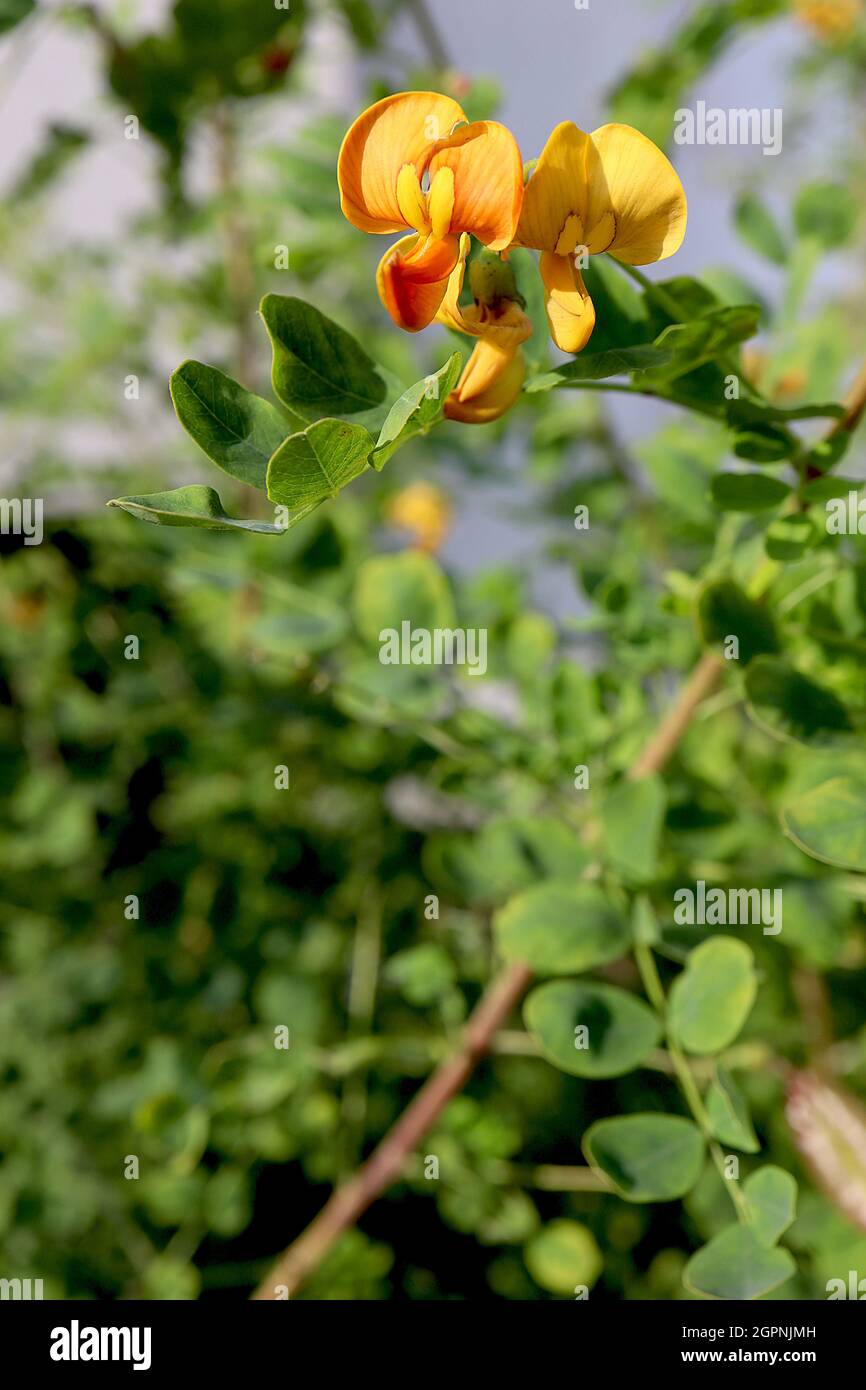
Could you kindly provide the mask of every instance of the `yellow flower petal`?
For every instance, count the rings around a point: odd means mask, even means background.
[[[516,237],[518,244],[544,251],[555,251],[564,233],[577,245],[583,244],[587,205],[586,162],[590,141],[588,135],[571,122],[563,122],[556,127],[550,136],[525,189],[523,207]]]
[[[444,238],[450,232],[455,203],[455,190],[454,173],[452,169],[442,167],[432,177],[428,199],[429,217],[433,237]]]
[[[514,137],[506,127],[497,122],[479,121],[459,128],[450,136],[439,141],[430,163],[431,187],[435,186],[437,175],[443,169],[452,169],[454,176],[454,203],[449,230],[453,233],[470,232],[491,250],[503,250],[513,242],[519,219],[524,195],[522,158]]]
[[[687,216],[686,197],[680,180],[669,160],[657,146],[639,131],[623,124],[608,124],[593,132],[590,138],[598,159],[589,161],[589,201],[587,213],[588,244],[591,251],[604,250],[628,264],[643,265],[669,257],[679,249],[685,235]],[[605,245],[590,244],[605,240],[605,232],[609,234]]]
[[[449,278],[459,257],[459,239],[451,236],[439,240],[417,236],[408,236],[390,247],[381,260],[377,272],[377,287],[382,301],[396,325],[409,332],[417,332],[430,324],[436,316],[448,287]]]
[[[338,159],[338,178],[343,213],[351,223],[361,230],[374,233],[385,233],[403,230],[408,224],[401,210],[397,194],[397,181],[404,164],[414,165],[420,179],[435,143],[449,134],[456,123],[466,120],[462,109],[452,98],[432,92],[412,92],[390,96],[376,103],[358,117],[345,136]]]
[[[421,182],[414,164],[404,164],[398,174],[396,189],[398,205],[405,225],[412,227],[421,235],[427,236],[432,231],[426,196],[422,190]]]
[[[523,355],[520,351],[510,355],[499,354],[494,350],[491,358],[491,345],[483,339],[476,346],[457,387],[446,400],[444,411],[447,418],[465,423],[476,424],[488,423],[505,413],[517,400],[521,392],[525,371]],[[484,390],[476,393],[474,389],[482,379],[488,382]],[[492,376],[489,368],[494,357],[499,370]]]
[[[580,274],[571,258],[543,252],[540,259],[540,269],[545,288],[545,303],[551,335],[555,343],[562,351],[573,354],[578,352],[587,344],[595,325],[595,310]]]

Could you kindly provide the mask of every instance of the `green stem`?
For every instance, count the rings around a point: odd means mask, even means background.
[[[730,1196],[740,1221],[744,1221],[747,1213],[747,1205],[737,1180],[727,1177],[725,1170],[725,1155],[713,1135],[709,1119],[699,1090],[686,1056],[671,1038],[667,1023],[667,1001],[652,951],[646,943],[636,943],[634,950],[635,958],[647,996],[665,1023],[666,1048],[674,1073],[693,1116],[705,1138],[717,1169]]]
[[[620,270],[641,286],[648,298],[654,302],[677,323],[688,322],[689,316],[677,300],[662,287],[652,281],[634,266],[625,263],[610,257]],[[743,377],[741,363],[734,357],[728,354],[717,359],[718,365],[729,374],[741,380],[749,396],[754,400],[766,404],[766,399],[761,392]]]

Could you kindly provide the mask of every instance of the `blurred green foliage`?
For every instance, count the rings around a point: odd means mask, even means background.
[[[53,259],[37,252],[51,191],[88,146],[88,130],[53,131],[0,222],[0,246],[19,272],[20,294],[0,318],[0,392],[15,438],[29,442],[28,488],[48,499],[45,543],[0,536],[0,1152],[0,1269],[42,1279],[52,1297],[241,1298],[393,1122],[443,1055],[502,957],[534,951],[540,971],[573,977],[539,982],[466,1089],[450,1104],[399,1182],[332,1251],[300,1294],[308,1299],[568,1298],[582,1285],[597,1299],[693,1298],[746,1260],[786,1299],[825,1298],[827,1281],[866,1267],[862,1168],[810,1170],[803,1156],[816,1133],[841,1151],[844,1137],[822,1130],[821,1095],[785,1116],[786,1083],[820,1049],[853,1127],[866,1089],[864,886],[866,561],[863,536],[831,537],[819,523],[837,464],[857,480],[863,442],[813,450],[803,477],[786,461],[820,435],[802,411],[836,399],[862,346],[862,293],[806,298],[822,257],[862,246],[862,168],[807,171],[786,219],[746,188],[734,214],[743,240],[784,283],[771,312],[766,285],[726,270],[666,284],[704,325],[657,367],[653,432],[627,448],[615,412],[579,384],[532,390],[508,426],[437,429],[282,536],[169,531],[100,508],[105,498],[214,476],[169,415],[166,376],[189,354],[234,374],[259,294],[302,296],[360,336],[368,352],[406,386],[442,366],[453,344],[397,341],[370,289],[373,260],[337,212],[332,168],[345,121],[322,114],[277,146],[251,150],[210,197],[181,197],[188,138],[202,122],[243,148],[244,112],[295,79],[305,17],[293,3],[290,35],[251,5],[178,2],[163,32],[134,42],[102,34],[117,119],[133,109],[169,157],[166,198],[110,249],[75,244]],[[462,498],[521,463],[511,506],[538,527],[511,564],[470,574],[414,548],[386,517],[394,492],[419,475]],[[658,137],[679,95],[745,26],[781,15],[780,4],[697,6],[675,47],[662,99],[650,64],[623,80],[612,109]],[[716,1136],[741,1156],[745,1215],[734,1236],[725,1184],[695,1138],[637,968],[651,948]],[[684,738],[664,777],[630,785],[623,777],[697,657],[736,629],[742,658]],[[486,627],[490,673],[480,682],[447,668],[382,667],[377,633],[405,619]],[[674,892],[694,882],[784,889],[783,932],[675,924]],[[600,318],[592,353],[640,350],[679,321],[604,265],[587,275]],[[707,339],[706,314],[727,353],[760,323],[760,346],[735,359],[765,403],[720,406],[718,362],[694,363]],[[369,53],[399,7],[344,3],[353,40]],[[562,1043],[572,1021],[601,1012],[611,1025],[593,1061]],[[75,430],[84,421],[110,433],[102,465],[76,466]],[[231,511],[271,516],[237,474],[223,489]],[[709,950],[727,994],[721,1021],[704,1008]],[[537,598],[554,576],[568,587],[569,616],[558,617]],[[268,364],[263,333],[244,385],[265,392]],[[462,99],[473,116],[489,110],[493,88],[481,81]],[[675,1126],[678,1165],[646,1165]],[[275,243],[290,247],[290,275],[275,269]],[[748,590],[757,569],[768,580],[761,605]],[[611,1191],[583,1160],[619,1174]],[[589,507],[590,530],[574,530],[575,506]],[[247,280],[230,270],[239,248],[249,259]],[[797,533],[782,508],[798,492]],[[538,377],[556,376],[539,346]]]

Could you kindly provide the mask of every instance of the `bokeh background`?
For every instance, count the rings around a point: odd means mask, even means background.
[[[45,498],[45,543],[0,536],[0,926],[0,1275],[43,1278],[50,1297],[240,1298],[391,1123],[452,1040],[492,969],[490,913],[510,891],[584,855],[569,797],[572,766],[600,747],[613,771],[625,765],[648,701],[644,686],[694,643],[686,623],[673,640],[655,624],[632,548],[650,494],[660,500],[669,534],[640,534],[657,568],[693,573],[718,542],[705,479],[725,451],[711,424],[684,424],[669,407],[619,398],[613,411],[586,397],[522,409],[511,429],[441,430],[283,538],[159,531],[103,507],[108,498],[214,478],[171,414],[167,375],[187,355],[216,364],[266,394],[270,356],[254,310],[265,291],[303,295],[362,335],[372,352],[410,382],[444,360],[444,331],[398,341],[371,287],[378,244],[341,220],[334,181],[335,154],[349,119],[385,91],[433,85],[510,124],[529,160],[558,121],[630,120],[671,148],[690,198],[690,227],[675,273],[704,275],[720,293],[763,303],[766,321],[748,368],[780,402],[838,397],[863,346],[864,17],[859,5],[748,0],[709,5],[661,0],[425,0],[309,0],[278,13],[262,0],[10,4],[0,10],[22,20],[0,36],[0,405],[4,414],[0,493]],[[586,1267],[602,1298],[679,1298],[687,1250],[719,1219],[712,1181],[685,1208],[635,1209],[582,1190],[577,1139],[590,1118],[653,1102],[647,1073],[590,1088],[541,1062],[516,1022],[428,1140],[449,1178],[431,1186],[418,1167],[348,1235],[303,1291],[306,1298],[541,1298],[567,1295],[554,1259],[525,1253],[553,1219],[578,1220],[591,1234]],[[386,685],[364,639],[371,564],[408,551],[437,555],[465,617],[493,633],[492,676],[481,692],[433,678]],[[863,932],[857,896],[815,878],[790,909],[792,964],[836,971],[843,1036],[860,1036]],[[755,148],[672,148],[673,111],[699,97],[709,105],[783,108],[784,151],[774,160]],[[864,1239],[815,1193],[799,1238],[806,1271],[784,1296],[814,1298],[841,1260],[866,1259]],[[724,733],[705,751],[703,825],[716,827],[735,746]],[[772,1075],[756,1067],[751,1094],[766,1141],[794,1164]],[[757,809],[737,805],[722,855],[761,851],[769,833]],[[592,496],[603,524],[588,563],[573,556],[572,505]],[[768,984],[753,1033],[786,1030],[787,980]],[[230,511],[258,505],[239,484],[221,489]],[[292,1029],[289,1059],[270,1044],[276,1023]],[[290,767],[290,792],[274,791],[274,765]],[[440,896],[441,917],[424,918],[427,894]],[[139,637],[140,659],[124,659],[127,635]],[[845,1054],[856,1084],[862,1051]]]

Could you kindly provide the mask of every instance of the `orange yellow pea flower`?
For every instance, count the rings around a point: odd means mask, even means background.
[[[516,244],[541,251],[540,268],[545,287],[545,303],[551,335],[561,350],[576,354],[587,344],[595,325],[595,311],[577,265],[577,256],[607,253],[627,264],[644,265],[673,255],[681,244],[686,230],[687,203],[679,177],[662,151],[639,131],[621,124],[608,124],[588,135],[570,122],[563,122],[554,129],[526,186]]]
[[[385,515],[390,522],[409,533],[413,547],[432,553],[439,550],[449,532],[452,516],[452,509],[446,494],[428,482],[418,481],[407,486],[390,499],[385,509]]]
[[[435,319],[460,254],[460,235],[469,232],[493,251],[505,250],[515,238],[523,197],[522,160],[515,139],[505,126],[493,121],[470,122],[454,99],[431,91],[395,94],[374,104],[354,122],[343,141],[337,166],[343,214],[358,229],[382,235],[404,230],[410,233],[385,253],[377,274],[378,291],[395,324],[409,331],[419,331]]]
[[[863,15],[863,8],[861,0],[794,0],[794,12],[797,19],[811,29],[818,38],[829,43],[838,42],[852,35]]]
[[[532,335],[532,323],[516,300],[508,297],[489,297],[490,302],[476,300],[472,305],[464,307],[460,304],[470,237],[464,236],[461,241],[458,263],[452,273],[437,318],[444,325],[478,340],[457,384],[445,403],[445,417],[467,423],[486,423],[500,417],[516,402],[522,388],[526,368],[520,346]]]

